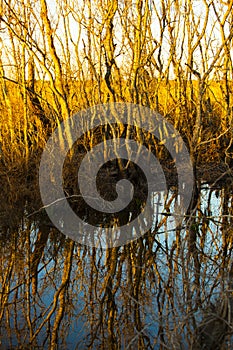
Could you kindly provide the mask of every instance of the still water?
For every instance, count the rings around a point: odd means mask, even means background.
[[[168,216],[157,216],[152,230],[141,238],[126,245],[107,250],[87,247],[73,241],[42,220],[33,220],[25,214],[19,227],[2,227],[0,239],[1,256],[0,261],[0,349],[169,349],[205,349],[218,349],[233,349],[233,342],[231,336],[232,327],[231,312],[233,281],[232,254],[233,242],[233,197],[231,188],[212,188],[206,184],[202,184],[197,203],[191,215],[183,220],[182,224],[175,229],[171,227]],[[167,204],[172,206],[171,195],[166,198]],[[215,336],[219,331],[223,336]]]

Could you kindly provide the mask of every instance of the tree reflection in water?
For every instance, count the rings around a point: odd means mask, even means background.
[[[20,226],[8,228],[5,224],[1,232],[1,269],[0,276],[1,290],[0,329],[1,349],[169,349],[221,349],[232,348],[233,344],[230,334],[232,329],[231,323],[232,257],[233,224],[232,207],[233,197],[229,187],[216,190],[202,189],[194,209],[186,220],[185,228],[180,227],[171,232],[166,224],[167,217],[163,217],[163,223],[157,222],[153,230],[140,239],[122,247],[104,250],[83,246],[70,240],[45,223],[32,221],[25,217]]]

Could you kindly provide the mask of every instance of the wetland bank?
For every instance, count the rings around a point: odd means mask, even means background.
[[[75,2],[68,0],[61,2],[11,0],[2,2],[0,8],[1,37],[0,76],[0,308],[0,349],[232,349],[232,246],[233,160],[232,109],[232,1],[215,3],[204,0],[195,2],[145,1],[99,1]],[[92,148],[115,137],[130,139],[150,149],[159,161],[166,180],[167,192],[157,190],[153,193],[152,204],[159,203],[163,209],[160,214],[154,205],[153,225],[142,237],[127,244],[109,249],[91,247],[72,240],[57,229],[49,218],[41,199],[39,184],[39,168],[45,144],[56,128],[74,115],[91,107],[111,102],[131,103],[146,107],[163,116],[182,136],[192,161],[194,180],[188,184],[192,198],[188,209],[178,226],[172,227],[170,219],[176,202],[179,201],[176,162],[166,148],[166,129],[162,130],[160,139],[141,129],[139,125],[109,124],[107,118],[100,127],[93,128],[80,137],[66,157],[63,170],[63,184],[64,194],[73,210],[84,220],[100,226],[122,225],[138,216],[143,209],[148,194],[145,174],[135,163],[116,158],[102,166],[97,176],[97,185],[101,196],[108,201],[115,201],[117,181],[128,178],[134,186],[134,197],[126,210],[117,215],[100,214],[88,207],[78,191],[77,171],[81,161]],[[59,143],[62,150],[65,135],[59,134]]]

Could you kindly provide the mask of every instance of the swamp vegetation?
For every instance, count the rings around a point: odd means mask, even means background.
[[[0,5],[1,50],[0,55],[0,327],[0,349],[231,349],[233,345],[232,333],[233,321],[233,261],[232,257],[233,239],[233,128],[233,76],[232,55],[233,25],[233,1],[215,1],[115,0],[61,1],[1,0]],[[152,229],[139,239],[120,247],[105,249],[86,246],[73,241],[58,231],[50,221],[41,201],[38,175],[42,152],[51,134],[61,123],[84,109],[107,102],[118,102],[140,104],[159,113],[179,131],[189,151],[193,165],[195,181],[189,186],[193,196],[190,207],[182,221],[176,228],[170,228],[169,215],[177,198],[177,184],[175,163],[166,150],[166,145],[140,130],[123,125],[106,125],[91,130],[80,138],[67,156],[64,172],[64,192],[67,197],[77,194],[77,169],[84,154],[101,141],[111,139],[114,132],[117,137],[127,136],[149,147],[156,155],[162,165],[169,191],[155,194],[167,210],[164,215],[156,216]],[[123,171],[118,163],[112,162],[103,166],[99,181],[99,188],[102,196],[111,201],[112,190],[105,178],[107,172],[114,185],[121,178],[130,177],[136,189],[136,196],[128,211],[118,217],[118,222],[125,222],[140,212],[146,197],[145,176],[133,163],[123,163]],[[69,202],[80,216],[93,221],[104,221],[85,208],[85,201]],[[61,148],[64,140],[61,133],[60,140]]]

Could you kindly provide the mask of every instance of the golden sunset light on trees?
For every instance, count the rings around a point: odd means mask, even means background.
[[[7,349],[141,349],[223,350],[232,348],[233,306],[232,287],[233,146],[233,0],[4,0],[0,0],[0,272],[0,348]]]

